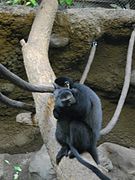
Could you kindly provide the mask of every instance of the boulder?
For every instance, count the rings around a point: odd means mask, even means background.
[[[53,33],[51,36],[50,41],[50,47],[57,48],[59,48],[67,46],[69,43],[69,38],[67,37],[61,36],[58,34]]]
[[[51,164],[50,159],[46,150],[45,145],[43,145],[40,151],[36,152],[27,153],[23,154],[16,154],[12,155],[8,154],[0,154],[0,179],[3,180],[11,180],[16,175],[14,174],[18,174],[18,178],[22,180],[55,180],[56,178],[56,176]],[[18,170],[14,168],[19,168],[19,170]]]
[[[98,148],[99,155],[100,159],[101,165],[107,169],[112,180],[135,180],[135,150],[133,149],[128,148],[112,143],[102,143]]]
[[[37,152],[31,160],[29,168],[29,171],[31,175],[31,179],[34,180],[56,180],[56,175],[52,165],[45,146],[44,144],[41,149]]]

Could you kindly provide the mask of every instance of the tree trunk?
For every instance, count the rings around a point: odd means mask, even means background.
[[[29,81],[33,84],[40,84],[47,85],[50,83],[54,82],[55,75],[50,65],[48,57],[48,51],[50,36],[55,16],[56,12],[57,12],[58,4],[57,0],[43,0],[38,11],[31,30],[27,43],[24,42],[24,40],[21,41],[24,61],[25,66]],[[36,117],[38,121],[41,133],[44,141],[46,145],[52,162],[57,173],[58,179],[69,180],[80,180],[89,179],[93,180],[94,179],[98,179],[96,175],[92,173],[86,168],[79,163],[75,159],[71,160],[67,160],[69,159],[64,157],[59,166],[56,166],[55,158],[58,151],[60,147],[59,146],[55,139],[55,135],[56,121],[52,114],[52,110],[54,105],[53,96],[48,93],[33,93],[36,109]],[[92,158],[91,159],[92,162]]]
[[[54,20],[58,5],[57,0],[43,0],[40,6],[33,24],[27,43],[24,42],[24,40],[21,40],[23,55],[24,63],[27,75],[30,83],[35,84],[41,84],[45,85],[52,84],[53,81],[54,83],[55,75],[50,65],[50,63],[48,57],[48,51],[50,36]],[[36,116],[44,142],[48,145],[50,154],[54,162],[55,160],[55,155],[56,151],[55,148],[58,148],[54,135],[54,133],[56,125],[56,121],[53,117],[52,114],[53,104],[53,100],[52,96],[48,93],[33,93],[34,100],[35,102],[36,112]]]

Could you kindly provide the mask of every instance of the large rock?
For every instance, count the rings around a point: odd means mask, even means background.
[[[69,43],[69,38],[61,36],[58,34],[54,34],[54,32],[51,36],[50,41],[50,47],[57,48],[61,48],[67,46]]]
[[[31,179],[34,180],[38,180],[39,177],[39,180],[54,180],[56,179],[56,175],[54,171],[49,157],[47,153],[47,151],[45,145],[43,145],[41,149],[35,154],[30,163],[29,170],[31,174]]]
[[[135,180],[135,150],[124,147],[113,143],[102,143],[98,148],[98,152],[100,161],[100,165],[97,167],[106,174],[112,180]],[[71,160],[67,161],[65,157],[60,164],[58,168],[63,168],[63,172],[62,173],[60,177],[60,179],[65,180],[63,179],[71,180],[69,179],[78,180],[86,180],[90,179],[91,180],[95,180],[99,179],[96,175],[89,170],[83,166],[75,160]],[[96,166],[96,165],[91,157],[87,154],[83,154],[82,157],[86,159],[92,164]],[[64,170],[63,166],[64,167],[66,168]],[[67,175],[71,174],[70,175],[70,176]]]
[[[16,166],[21,168],[21,171],[19,173],[19,179],[24,180],[30,180],[30,176],[28,175],[30,175],[28,169],[31,157],[32,155],[33,157],[34,153],[28,153],[26,154],[18,154],[14,155],[6,154],[1,154],[0,157],[0,179],[3,180],[9,180],[13,179],[14,175],[16,174],[16,170],[14,169]]]
[[[100,145],[98,149],[99,151],[99,155],[101,163],[106,169],[108,169],[110,175],[112,180],[135,180],[135,151],[134,149],[130,149],[116,144],[110,143],[105,143],[101,145]]]
[[[47,151],[45,147],[45,145],[44,144],[40,151],[36,152],[29,153],[23,154],[17,154],[13,155],[7,154],[0,154],[0,179],[3,180],[9,180],[13,179],[14,175],[18,173],[17,172],[15,169],[15,167],[19,167],[21,168],[19,172],[18,170],[19,179],[22,180],[52,180],[56,179],[56,176],[54,171],[53,170]]]
[[[19,174],[19,178],[22,180],[52,180],[56,179],[56,175],[52,167],[49,156],[48,155],[46,149],[47,148],[43,145],[40,151],[39,151],[35,153],[19,154],[15,155],[3,154],[0,155],[0,179],[3,180],[7,180],[12,179],[14,174],[15,174],[14,167],[17,166],[21,167],[22,171]],[[112,180],[135,180],[135,150],[133,149],[126,148],[122,146],[116,144],[110,143],[104,143],[98,147],[98,151],[100,159],[100,163],[99,167],[105,174],[106,172],[111,179]],[[66,168],[62,175],[63,175],[63,180],[72,180],[70,179],[77,180],[97,180],[98,178],[89,170],[81,165],[77,161],[73,160],[68,160],[70,161],[65,161],[67,164],[65,164],[65,168]],[[85,158],[89,159],[91,163],[95,165],[96,166],[94,162],[90,156],[85,154]],[[62,161],[59,168],[64,165],[63,161]],[[84,170],[84,174],[80,169],[80,168]],[[69,168],[72,166],[70,164],[72,164],[73,169]],[[67,166],[68,162],[69,162],[69,166]],[[74,170],[78,169],[78,171]],[[70,177],[68,176],[70,173]]]

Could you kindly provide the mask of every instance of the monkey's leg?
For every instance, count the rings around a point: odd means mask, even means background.
[[[66,156],[67,157],[68,156],[69,148],[68,146],[63,146],[58,153],[56,157],[56,164],[58,165],[63,157]]]

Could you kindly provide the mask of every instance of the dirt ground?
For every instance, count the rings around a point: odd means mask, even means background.
[[[0,127],[0,153],[11,153],[9,154],[21,153],[30,152],[38,150],[42,145],[43,143],[40,132],[38,127],[34,127],[22,124],[16,122],[16,116],[19,112],[21,112],[11,108],[7,108],[6,106],[0,104]]]

